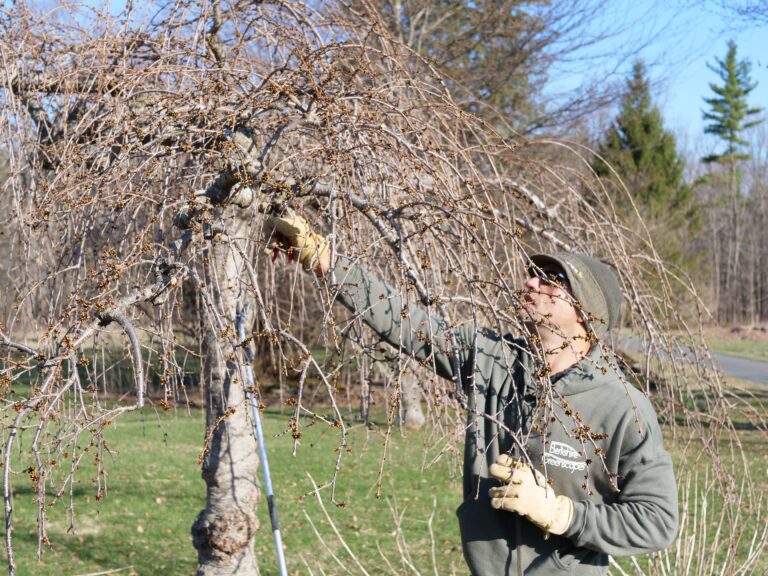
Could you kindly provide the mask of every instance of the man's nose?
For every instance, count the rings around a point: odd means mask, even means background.
[[[527,279],[528,280],[524,283],[526,287],[532,290],[538,290],[540,283],[541,279],[537,277],[534,276]]]

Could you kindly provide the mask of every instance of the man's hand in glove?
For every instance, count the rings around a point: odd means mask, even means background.
[[[276,251],[280,248],[286,249],[290,260],[295,257],[307,271],[314,269],[319,275],[325,275],[330,267],[330,248],[327,241],[313,230],[305,219],[287,208],[281,216],[269,216],[265,222],[265,231],[268,235],[270,242],[269,247]]]
[[[565,496],[558,496],[547,484],[543,475],[525,464],[502,453],[490,468],[490,475],[506,484],[500,487],[490,488],[489,494],[493,508],[517,513],[526,517],[545,532],[559,535],[565,532],[570,524],[573,513],[573,501]]]

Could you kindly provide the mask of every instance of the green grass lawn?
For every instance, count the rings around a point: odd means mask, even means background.
[[[460,455],[450,450],[435,464],[426,466],[448,442],[434,437],[434,432],[402,432],[393,430],[381,480],[382,498],[376,498],[386,428],[370,430],[359,424],[350,424],[349,451],[344,457],[335,497],[343,506],[331,505],[328,490],[322,492],[325,508],[353,555],[346,551],[314,496],[301,497],[312,491],[311,476],[318,485],[332,478],[340,436],[338,430],[321,424],[305,428],[296,458],[291,455],[292,436],[284,431],[289,416],[268,410],[264,416],[271,467],[290,574],[330,574],[363,573],[354,563],[357,558],[369,574],[466,574],[454,510],[460,499]],[[161,412],[149,409],[121,417],[105,433],[116,458],[107,462],[108,493],[103,500],[97,501],[92,460],[80,468],[75,494],[75,529],[68,534],[67,496],[50,509],[48,532],[52,547],[45,547],[41,563],[36,560],[36,523],[31,483],[24,473],[16,475],[14,493],[14,549],[19,576],[60,576],[105,573],[142,575],[194,575],[197,555],[191,544],[190,526],[204,505],[204,486],[197,461],[203,439],[203,416],[200,410]],[[262,527],[255,543],[262,576],[278,573],[265,499],[261,500],[259,512]],[[768,464],[762,432],[747,430],[741,434],[756,469],[765,470]],[[18,460],[14,470],[23,470],[27,462]],[[20,446],[26,446],[30,438],[22,436]],[[764,477],[762,491],[768,493]],[[768,570],[765,561],[759,569]]]
[[[69,533],[68,493],[48,511],[48,531],[51,547],[44,546],[41,563],[36,560],[37,529],[31,482],[23,475],[16,476],[14,491],[14,550],[18,575],[76,575],[123,568],[118,574],[190,574],[194,572],[195,559],[189,535],[191,522],[204,504],[204,487],[196,460],[200,449],[203,427],[202,413],[198,410],[190,415],[156,414],[152,409],[118,419],[106,433],[116,459],[107,458],[107,496],[101,501],[96,500],[95,467],[92,459],[85,460],[78,473],[74,494],[75,516],[74,530]],[[27,442],[23,436],[19,440],[22,445]],[[19,462],[19,468],[23,470],[24,462]]]
[[[68,534],[67,495],[48,511],[50,547],[45,546],[41,563],[36,560],[37,541],[34,496],[26,474],[16,476],[14,492],[14,552],[18,576],[76,575],[123,569],[115,574],[151,575],[158,574],[194,574],[197,554],[191,544],[190,526],[204,505],[205,489],[197,461],[203,438],[202,411],[159,413],[149,409],[119,418],[105,433],[116,459],[107,461],[108,494],[101,502],[96,499],[93,462],[81,467],[75,492],[75,529]],[[410,562],[422,573],[433,573],[433,553],[439,574],[465,573],[454,512],[461,490],[456,459],[449,463],[449,457],[424,470],[424,458],[435,456],[426,444],[432,443],[426,432],[393,433],[382,479],[381,500],[376,495],[384,438],[383,430],[368,430],[361,425],[352,425],[335,498],[344,506],[330,504],[328,489],[322,492],[326,509],[351,550],[371,574],[407,573],[406,562]],[[310,475],[318,485],[332,478],[339,440],[339,431],[320,424],[305,429],[296,458],[291,455],[292,437],[283,433],[289,416],[267,412],[265,419],[269,455],[290,574],[307,574],[323,566],[327,574],[341,573],[334,557],[347,566],[355,562],[343,548],[314,496],[301,497],[312,490]],[[262,526],[256,544],[262,575],[278,573],[265,499],[261,501],[259,515]],[[316,537],[312,523],[323,538]],[[430,521],[435,538],[430,538]]]
[[[758,360],[764,361],[768,361],[768,342],[762,341],[738,340],[733,339],[729,340],[722,340],[711,340],[710,345],[715,352],[716,352]]]
[[[721,328],[711,328],[704,333],[708,344],[713,351],[757,360],[768,361],[768,336],[765,336],[760,333],[756,336],[749,337],[739,333],[733,333],[728,330]]]

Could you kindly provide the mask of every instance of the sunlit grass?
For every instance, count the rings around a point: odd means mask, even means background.
[[[14,477],[14,551],[18,575],[72,575],[124,568],[123,574],[190,574],[194,572],[195,561],[190,538],[190,526],[196,512],[204,507],[204,493],[196,460],[203,435],[202,414],[198,411],[189,415],[179,414],[175,417],[148,409],[141,414],[131,414],[116,421],[105,435],[115,458],[107,457],[106,470],[107,496],[99,501],[96,497],[94,458],[86,458],[78,471],[73,492],[75,506],[74,529],[69,531],[69,490],[47,511],[50,546],[43,545],[42,562],[36,561],[37,531],[33,486],[29,478],[21,472]],[[14,460],[14,471],[24,470],[29,464],[23,456]],[[56,470],[52,478],[60,485],[66,470]],[[22,435],[18,444],[23,447],[29,439]]]
[[[757,360],[768,361],[768,334],[761,331],[747,332],[732,332],[726,329],[710,329],[705,334],[708,345],[716,352],[728,354]]]
[[[77,574],[122,569],[124,574],[194,574],[197,555],[191,543],[190,526],[205,503],[205,489],[198,463],[204,429],[202,412],[156,413],[150,409],[118,419],[105,433],[116,459],[107,461],[107,496],[101,501],[96,500],[95,467],[91,459],[78,472],[75,490],[75,529],[68,534],[68,494],[48,510],[48,533],[52,547],[44,546],[41,563],[36,560],[37,534],[31,479],[20,473],[14,478],[14,552],[19,576]],[[352,551],[371,574],[391,572],[388,561],[399,574],[407,561],[431,574],[434,553],[439,574],[463,573],[463,562],[454,512],[462,492],[455,454],[424,470],[424,458],[435,454],[424,444],[431,441],[425,432],[392,433],[381,480],[381,499],[377,497],[386,427],[369,430],[360,424],[352,424],[336,491],[337,506],[330,502],[330,489],[321,492],[328,514]],[[340,431],[321,423],[305,428],[296,457],[292,457],[293,437],[285,433],[288,416],[268,411],[264,419],[270,463],[290,573],[307,574],[307,566],[322,566],[336,574],[334,554],[343,562],[354,562],[341,545],[316,498],[310,494],[313,480],[320,485],[332,478],[340,441]],[[262,574],[277,574],[275,555],[265,498],[259,508],[261,528],[256,544]],[[29,464],[20,458],[14,464],[14,470],[24,470]],[[435,536],[430,538],[430,523]]]
[[[330,500],[330,488],[321,490],[325,512],[311,492],[313,481],[319,485],[332,479],[340,442],[340,430],[319,422],[311,426],[305,421],[296,457],[292,456],[293,438],[287,430],[288,415],[269,409],[264,415],[268,452],[290,574],[340,574],[344,565],[357,575],[356,561],[370,574],[462,574],[466,573],[454,511],[461,498],[459,446],[447,451],[436,464],[426,466],[449,442],[447,438],[435,439],[435,432],[392,430],[384,462],[386,427],[382,421],[371,430],[349,418],[348,451],[344,451],[336,492],[336,506]],[[116,458],[107,460],[108,495],[101,501],[96,500],[95,467],[91,459],[79,469],[75,489],[75,529],[68,534],[67,494],[48,511],[50,547],[44,546],[42,562],[35,560],[37,540],[32,484],[23,471],[29,464],[20,457],[14,464],[14,528],[16,561],[19,576],[75,575],[122,569],[117,575],[194,574],[197,555],[191,544],[190,526],[204,505],[205,488],[197,461],[203,440],[203,416],[200,410],[161,412],[147,409],[118,419],[105,433]],[[259,510],[261,527],[255,544],[262,575],[278,573],[266,502],[262,497]],[[753,470],[764,471],[768,466],[763,432],[747,429],[738,431]],[[687,434],[679,429],[676,441],[667,433],[667,445],[677,461],[695,452]],[[768,493],[767,481],[758,474],[754,476],[761,494]],[[768,572],[768,564],[763,559],[757,569]],[[707,466],[706,458],[700,460],[702,478]],[[30,439],[23,435],[19,444],[24,447]],[[333,531],[338,529],[349,552]],[[628,561],[620,561],[629,570]]]

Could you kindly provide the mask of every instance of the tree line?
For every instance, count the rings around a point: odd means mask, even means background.
[[[724,323],[761,323],[768,317],[768,272],[760,263],[766,248],[766,157],[760,141],[763,108],[750,105],[750,94],[756,86],[750,77],[751,63],[738,57],[736,44],[731,41],[723,58],[710,65],[714,78],[709,87],[712,94],[703,98],[705,131],[717,139],[718,151],[701,158],[685,158],[677,148],[674,134],[664,128],[661,113],[653,104],[649,81],[642,62],[637,62],[626,84],[619,112],[606,133],[597,143],[598,158],[593,165],[597,174],[611,187],[618,207],[627,222],[647,226],[656,239],[661,255],[694,279],[712,310],[713,320]],[[694,178],[685,178],[685,161],[701,166]]]

